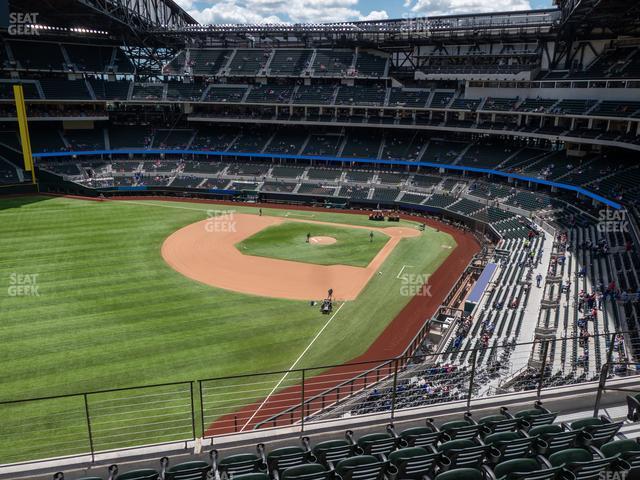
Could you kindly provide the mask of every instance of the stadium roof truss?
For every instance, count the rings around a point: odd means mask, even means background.
[[[77,1],[98,10],[102,13],[125,21],[127,25],[138,27],[137,30],[145,30],[159,26],[166,27],[183,27],[189,25],[197,24],[197,22],[172,0],[77,0]]]
[[[566,32],[571,35],[577,34],[590,35],[596,30],[610,31],[618,35],[638,33],[640,17],[640,2],[625,0],[555,0],[562,13],[562,23]]]
[[[10,5],[11,11],[19,12],[38,13],[38,23],[50,26],[72,28],[98,28],[115,34],[124,29],[140,34],[151,30],[162,28],[183,28],[189,25],[197,25],[196,21],[173,0],[11,0]]]
[[[499,38],[518,38],[529,37],[533,38],[553,32],[560,19],[560,9],[541,9],[528,11],[431,17],[421,17],[374,21],[304,24],[229,24],[169,26],[157,28],[154,32],[160,34],[178,36],[200,42],[204,46],[211,46],[243,43],[252,46],[295,43],[313,46],[344,44],[348,42],[381,47],[392,47],[432,43],[442,41],[451,42],[482,38],[492,39]]]

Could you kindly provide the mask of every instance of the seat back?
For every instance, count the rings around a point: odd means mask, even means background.
[[[538,460],[531,458],[517,458],[500,463],[493,468],[493,472],[498,480],[554,480],[559,477],[563,470],[561,466],[550,468],[542,468]]]
[[[116,480],[157,480],[159,477],[159,473],[152,469],[139,469],[123,473],[116,476]]]
[[[582,448],[573,448],[554,453],[549,456],[549,463],[554,467],[563,467],[564,471],[573,474],[577,480],[587,480],[598,479],[600,474],[611,468],[612,464],[616,458],[600,458],[594,459],[591,452]]]
[[[558,413],[556,412],[550,412],[548,413],[540,414],[523,419],[523,426],[526,430],[537,426],[553,424],[557,417]]]
[[[483,474],[480,470],[471,468],[459,468],[457,469],[449,470],[438,474],[435,478],[435,480],[484,480],[485,478]]]
[[[622,422],[611,423],[607,422],[599,425],[592,425],[586,426],[583,431],[592,437],[588,442],[589,445],[600,446],[610,441],[617,433],[622,426]]]
[[[628,463],[628,465],[634,473],[640,472],[640,445],[637,440],[625,439],[606,443],[599,449],[605,457],[610,458],[618,457]]]
[[[331,472],[327,471],[321,464],[304,464],[298,466],[285,469],[282,474],[282,480],[327,480],[331,477]]]
[[[295,446],[284,447],[278,448],[270,452],[267,456],[267,464],[270,472],[276,471],[281,474],[286,469],[307,463],[309,458],[308,452],[301,447]]]
[[[375,457],[371,455],[360,455],[343,460],[337,463],[335,470],[343,480],[380,480],[384,479],[387,462],[380,461]]]
[[[442,457],[442,454],[438,452],[428,451],[421,447],[408,447],[391,453],[389,459],[391,464],[398,469],[397,478],[421,479],[426,475],[432,476]]]
[[[536,438],[535,443],[535,447],[538,452],[547,455],[573,447],[576,443],[579,431],[569,430],[564,430],[558,425],[546,425],[532,428],[529,432],[529,435]]]
[[[313,453],[320,463],[328,466],[331,463],[336,463],[341,460],[348,458],[355,454],[355,447],[345,440],[336,440],[332,441],[328,441],[317,444],[313,449]]]
[[[563,479],[563,469],[560,467],[556,467],[552,468],[546,469],[530,472],[520,472],[522,473],[515,472],[508,476],[506,480],[556,480]]]
[[[549,425],[553,423],[557,417],[557,412],[549,412],[543,409],[535,408],[534,409],[521,411],[516,413],[515,416],[519,421],[520,427],[526,430],[543,425]]]
[[[358,439],[357,445],[365,455],[377,455],[382,454],[387,455],[396,448],[396,439],[391,435],[387,433],[377,433],[366,435]]]
[[[446,456],[451,462],[451,468],[479,468],[487,455],[490,448],[488,445],[479,445],[470,440],[453,440],[439,445],[438,450]]]
[[[232,476],[247,474],[252,473],[257,473],[263,471],[266,467],[259,456],[250,453],[248,454],[242,454],[234,455],[224,458],[217,463],[218,470],[221,476],[228,478]]]
[[[209,472],[212,472],[212,466],[206,462],[202,461],[192,461],[190,462],[186,462],[170,467],[165,473],[165,480],[206,480]]]
[[[492,447],[490,453],[492,457],[492,461],[496,463],[513,459],[529,457],[532,453],[532,448],[535,438],[524,436],[516,432],[504,432],[490,435],[485,438],[484,442]]]
[[[471,439],[477,437],[480,432],[481,426],[470,421],[464,420],[454,421],[445,423],[440,427],[440,431],[445,433],[450,439]]]
[[[415,427],[404,430],[400,433],[401,445],[409,447],[419,447],[432,446],[436,444],[441,436],[442,433],[429,427]]]
[[[605,458],[603,459],[596,459],[585,462],[577,462],[569,463],[564,466],[565,470],[570,472],[575,476],[576,480],[592,480],[604,478],[605,472],[610,471],[613,459]]]
[[[268,473],[264,472],[252,472],[254,473],[250,473],[235,475],[232,476],[233,480],[270,480],[270,477]]]
[[[518,420],[515,418],[509,418],[503,415],[495,415],[493,416],[481,418],[478,422],[482,427],[483,434],[488,434],[515,431],[518,427]]]

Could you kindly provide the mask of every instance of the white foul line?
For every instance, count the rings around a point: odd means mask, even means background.
[[[210,210],[217,210],[213,208],[202,208],[188,207],[176,205],[168,205],[153,203],[144,203],[139,201],[125,200],[114,200],[110,202],[113,203],[115,202],[120,203],[150,207],[156,207],[178,209],[206,212]],[[154,201],[151,200],[147,202]]]
[[[346,303],[342,303],[335,312],[328,320],[325,324],[311,341],[305,349],[295,361],[289,368],[288,370],[274,387],[268,395],[243,426],[240,430],[241,433],[253,419],[261,408],[262,408],[273,394],[283,382],[290,372],[294,368],[331,322],[345,304]]]
[[[403,265],[403,266],[398,274],[396,278],[398,279],[402,279],[401,278],[402,273],[406,267],[413,268],[413,266],[409,265]]]

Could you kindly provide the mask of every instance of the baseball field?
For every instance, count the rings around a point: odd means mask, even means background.
[[[457,248],[453,235],[428,227],[422,232],[417,223],[404,220],[396,224],[370,222],[365,214],[356,215],[325,211],[317,212],[247,206],[140,200],[96,201],[35,196],[0,200],[0,365],[1,402],[129,387],[345,363],[366,353],[411,300],[406,279],[433,274]],[[4,430],[0,440],[1,463],[79,453],[85,444],[74,440],[86,436],[81,410],[72,422],[77,406],[69,399],[0,406]],[[156,438],[137,438],[134,413],[117,446],[163,440],[161,428]],[[334,289],[337,301],[332,316],[323,315],[310,301],[320,301],[329,287]],[[59,439],[73,439],[53,444],[34,440],[48,438],[53,434]],[[300,279],[287,273],[287,265],[300,267]],[[260,261],[270,262],[261,278]],[[390,346],[404,339],[387,339]],[[243,257],[239,263],[233,262],[234,254]],[[260,401],[259,394],[244,400]],[[95,449],[114,447],[107,442]]]

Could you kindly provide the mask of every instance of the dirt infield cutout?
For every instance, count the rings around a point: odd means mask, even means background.
[[[309,239],[309,243],[313,245],[329,245],[334,244],[338,241],[334,238],[329,236],[314,236]]]
[[[211,286],[246,294],[277,298],[300,300],[319,300],[326,297],[328,289],[333,289],[336,298],[342,300],[354,300],[377,271],[402,238],[420,236],[418,229],[407,227],[377,228],[303,220],[286,219],[286,221],[299,221],[309,223],[318,223],[349,228],[359,228],[383,232],[391,238],[365,268],[341,265],[324,266],[270,258],[244,255],[234,246],[239,242],[270,226],[285,222],[283,218],[242,214],[234,214],[234,229],[208,229],[206,220],[189,225],[175,232],[166,239],[162,246],[161,252],[164,259],[172,268],[189,278]]]

